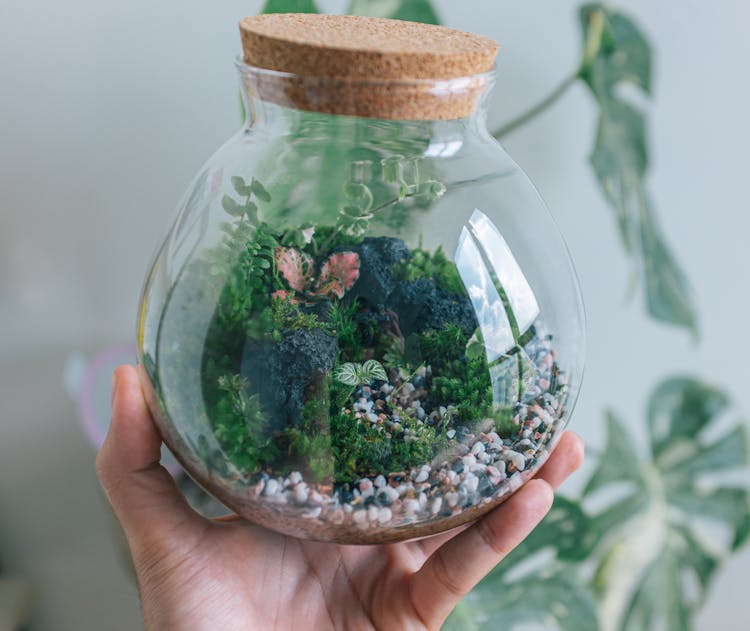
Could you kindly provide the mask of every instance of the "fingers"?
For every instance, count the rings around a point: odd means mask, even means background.
[[[582,440],[574,432],[567,431],[562,436],[554,451],[533,480],[528,482],[506,502],[470,527],[416,542],[424,553],[432,555],[414,576],[412,586],[412,599],[422,618],[430,626],[439,626],[464,594],[471,590],[485,575],[528,535],[547,513],[552,503],[554,490],[581,465],[584,452]]]
[[[463,596],[467,593],[500,561],[530,533],[550,509],[553,499],[553,490],[545,480],[535,479],[528,482],[506,502],[470,527],[450,540],[437,550],[411,579],[411,596],[413,604],[421,619],[428,628],[438,628]]]
[[[541,468],[535,477],[547,481],[553,489],[557,489],[568,477],[581,466],[584,456],[584,444],[578,435],[570,431],[565,431],[561,437],[557,445],[547,461]]]
[[[97,471],[104,490],[119,520],[132,547],[154,539],[165,533],[173,533],[176,529],[200,522],[200,517],[192,511],[169,474],[159,463],[161,452],[161,440],[145,401],[136,369],[131,366],[121,366],[114,372],[112,418],[108,434],[97,457]]]
[[[541,468],[535,477],[546,481],[553,489],[557,489],[568,476],[578,469],[583,460],[584,450],[583,443],[577,434],[567,430],[561,437],[556,447],[545,464]],[[466,525],[448,532],[414,542],[413,545],[417,546],[425,557],[429,556],[442,545],[470,526]]]

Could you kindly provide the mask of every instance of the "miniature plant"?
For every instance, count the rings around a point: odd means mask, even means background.
[[[359,276],[359,259],[357,254],[353,252],[342,252],[331,255],[323,264],[319,272],[315,273],[314,261],[311,256],[294,248],[278,246],[275,251],[275,259],[277,268],[291,288],[301,293],[310,299],[325,297],[331,297],[342,298],[345,292],[352,286]]]
[[[214,430],[217,437],[226,448],[230,450],[229,457],[238,466],[249,469],[257,467],[260,462],[268,458],[270,442],[267,437],[267,419],[261,408],[258,395],[247,395],[247,382],[239,375],[228,375],[218,378],[218,388],[227,394],[227,397],[219,399],[216,409]]]
[[[383,381],[387,381],[388,378],[384,368],[380,362],[371,359],[366,361],[362,364],[348,362],[337,367],[334,373],[334,378],[341,383],[352,386],[363,385],[367,385],[377,380]]]

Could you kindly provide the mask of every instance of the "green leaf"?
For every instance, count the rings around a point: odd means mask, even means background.
[[[359,384],[358,365],[348,362],[341,365],[334,370],[333,377],[338,381],[346,385],[352,386],[356,386]]]
[[[584,56],[577,75],[588,87],[599,106],[599,115],[596,138],[590,161],[604,197],[615,212],[623,245],[642,275],[646,306],[651,316],[660,321],[697,331],[697,316],[688,281],[671,251],[660,229],[646,190],[645,179],[648,166],[648,149],[646,141],[644,114],[622,98],[618,90],[622,84],[630,84],[649,94],[651,87],[651,50],[649,42],[634,22],[622,12],[597,3],[584,5],[580,13],[584,44]]]
[[[351,0],[347,14],[397,19],[434,24],[441,24],[436,11],[429,0]]]
[[[705,600],[711,581],[725,555],[745,540],[750,501],[747,489],[723,484],[716,474],[745,463],[747,444],[744,426],[739,425],[717,438],[711,427],[727,405],[726,395],[714,388],[689,377],[667,379],[654,390],[648,405],[648,427],[651,444],[650,452],[637,447],[623,423],[609,413],[606,448],[586,487],[585,493],[624,490],[626,495],[590,517],[585,533],[595,542],[593,556],[598,561],[593,584],[608,620],[620,631],[688,630],[692,628],[694,615]],[[731,546],[721,546],[722,537],[711,536],[710,547],[704,542],[705,528],[729,530]]]
[[[224,195],[222,199],[222,206],[226,212],[233,216],[238,217],[242,217],[245,213],[245,208],[239,204],[232,198],[228,195]]]
[[[231,182],[233,187],[238,194],[242,196],[247,196],[251,194],[251,188],[248,186],[243,178],[239,176],[231,176]]]
[[[264,202],[271,202],[271,195],[263,185],[257,179],[253,178],[249,188],[256,197],[260,200]]]
[[[512,629],[521,624],[535,623],[543,625],[545,629],[558,629],[562,631],[598,631],[599,627],[597,616],[596,602],[590,590],[571,565],[558,563],[545,567],[515,580],[504,580],[504,575],[489,574],[465,600],[465,605],[450,615],[443,628],[444,631],[465,631],[469,629]]]
[[[653,456],[658,461],[667,449],[679,438],[694,439],[716,417],[725,411],[729,403],[728,397],[715,387],[690,378],[680,377],[666,380],[652,393],[648,407],[647,420]]]
[[[601,459],[583,491],[584,496],[591,494],[602,487],[615,482],[627,481],[636,483],[639,487],[643,486],[640,463],[637,454],[636,448],[621,422],[616,417],[613,412],[607,412],[607,438],[605,450],[606,457]]]
[[[371,359],[364,362],[362,369],[364,380],[368,383],[373,380],[387,381],[388,377],[384,368],[381,363],[376,360]]]
[[[267,0],[261,12],[265,14],[272,13],[319,13],[314,0]]]
[[[585,54],[580,75],[593,91],[604,91],[612,94],[620,81],[631,83],[650,93],[651,89],[651,48],[647,39],[632,20],[622,13],[598,3],[590,3],[581,7],[579,14],[584,40]]]

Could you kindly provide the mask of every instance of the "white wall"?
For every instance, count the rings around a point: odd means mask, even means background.
[[[92,469],[93,457],[76,431],[74,410],[60,386],[63,358],[72,349],[93,351],[108,343],[131,339],[140,284],[153,248],[169,223],[173,206],[200,163],[236,128],[238,117],[233,58],[239,49],[236,18],[258,11],[261,1],[104,3],[91,0],[4,2],[0,6],[0,401],[4,413],[0,427],[0,556],[12,570],[33,574],[40,586],[36,619],[39,629],[102,629],[99,613],[111,609],[106,628],[131,628],[137,618],[135,597],[111,550]],[[693,284],[700,309],[702,337],[697,347],[683,333],[654,323],[645,316],[640,302],[625,299],[630,270],[618,242],[613,218],[596,189],[586,162],[594,129],[594,107],[585,91],[577,86],[555,109],[509,139],[505,145],[540,187],[570,245],[581,279],[588,311],[589,355],[585,389],[572,425],[593,445],[602,443],[602,411],[611,405],[638,429],[648,391],[663,375],[688,372],[712,379],[733,394],[738,410],[750,411],[750,391],[747,386],[749,344],[742,324],[750,310],[748,247],[750,208],[747,201],[750,85],[747,78],[749,4],[727,0],[667,2],[621,0],[618,4],[639,18],[657,46],[654,102],[650,109],[653,167],[649,183],[668,237]],[[500,72],[492,118],[497,124],[537,100],[577,63],[579,47],[575,1],[436,2],[446,24],[491,35],[501,42]],[[750,565],[749,552],[735,557],[717,582],[699,628],[742,629],[750,608],[742,593]],[[342,1],[323,5],[340,10]]]

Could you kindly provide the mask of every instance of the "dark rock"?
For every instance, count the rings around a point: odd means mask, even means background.
[[[463,473],[464,469],[464,465],[462,460],[458,459],[452,463],[451,468],[455,473],[459,474]]]
[[[259,392],[262,408],[269,415],[270,427],[274,431],[290,426],[299,427],[301,420],[301,413],[307,391],[308,396],[322,385],[324,375],[330,371],[338,354],[338,339],[319,329],[296,329],[283,331],[279,343],[266,342],[262,345],[252,342],[247,344],[243,353],[241,373],[247,378],[252,392]]]
[[[405,243],[399,239],[387,237],[367,237],[359,245],[341,249],[355,252],[359,255],[360,263],[360,276],[346,295],[346,299],[360,298],[372,305],[377,306],[384,305],[394,286],[393,275],[393,265],[410,257],[410,253]]]
[[[482,472],[477,473],[478,480],[478,484],[477,491],[481,496],[485,497],[490,496],[494,492],[494,488],[490,480],[486,474]]]
[[[378,503],[381,507],[386,506],[390,506],[392,503],[391,497],[384,491],[379,491],[376,497]]]
[[[404,336],[430,329],[442,329],[448,324],[456,324],[468,335],[472,335],[478,325],[471,301],[468,296],[451,293],[439,288],[432,279],[421,278],[411,281],[398,281],[388,299],[388,307],[398,314],[401,331]]]

